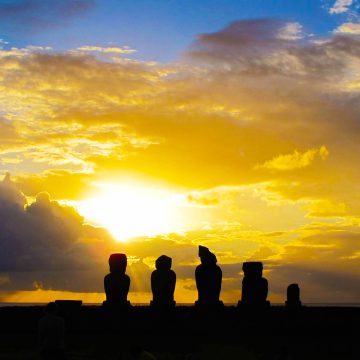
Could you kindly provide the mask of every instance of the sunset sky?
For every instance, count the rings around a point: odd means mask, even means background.
[[[197,297],[194,277],[198,244],[209,247],[216,255],[223,272],[222,301],[235,304],[241,297],[242,263],[248,260],[262,261],[269,284],[269,300],[278,303],[284,302],[287,284],[299,283],[303,302],[360,302],[360,0],[105,0],[18,0],[0,1],[0,302],[40,302],[58,299],[82,299],[86,302],[100,302],[104,299],[103,278],[108,271],[107,257],[114,252],[125,252],[129,257],[128,273],[131,278],[130,301],[145,302],[151,300],[150,275],[157,257],[163,254],[172,257],[177,279],[175,298],[178,303],[193,302]]]

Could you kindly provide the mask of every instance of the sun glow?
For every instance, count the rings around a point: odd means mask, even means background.
[[[139,236],[152,236],[164,233],[180,231],[180,222],[173,204],[174,194],[168,191],[161,189],[135,185],[106,183],[97,184],[99,188],[98,194],[86,200],[81,201],[78,205],[79,212],[89,221],[105,227],[109,230],[117,241],[126,241],[131,238]]]

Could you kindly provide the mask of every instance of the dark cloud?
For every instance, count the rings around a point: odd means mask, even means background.
[[[90,278],[94,278],[94,273],[98,276],[106,270],[107,253],[110,249],[111,239],[105,230],[101,230],[101,239],[94,228],[84,225],[82,217],[71,207],[61,205],[55,201],[51,201],[49,195],[43,192],[38,194],[35,202],[28,204],[25,197],[7,175],[0,185],[0,242],[1,246],[0,265],[0,272],[8,276],[10,281],[3,285],[7,288],[20,290],[32,288],[34,281],[41,283],[47,288],[54,288],[58,286],[62,289],[84,289],[84,281],[88,284],[85,277],[79,282],[79,272],[85,272],[93,274]],[[97,242],[87,243],[81,239],[91,239],[97,237]],[[66,277],[69,272],[74,273],[74,276]]]
[[[2,26],[14,31],[39,31],[51,27],[62,25],[67,21],[82,14],[90,9],[94,6],[95,2],[94,0],[64,0],[60,1],[44,0],[22,0],[15,2],[0,2],[0,19]]]
[[[251,64],[255,65],[259,58],[268,54],[275,52],[284,47],[289,46],[292,42],[278,37],[279,32],[285,23],[280,21],[269,19],[256,19],[252,20],[235,21],[222,30],[214,33],[200,34],[192,46],[187,55],[207,62],[211,61],[229,63],[235,63],[242,65],[252,60]]]
[[[358,37],[342,35],[336,35],[329,38],[316,40],[312,37],[308,38],[301,36],[285,36],[284,31],[293,23],[269,19],[258,19],[256,20],[243,20],[234,22],[219,32],[200,35],[185,56],[190,59],[198,61],[206,65],[214,65],[217,71],[245,76],[272,76],[276,75],[289,76],[295,76],[297,80],[301,79],[320,81],[338,79],[345,75],[350,64],[349,57],[360,57],[360,42]]]
[[[36,288],[82,292],[103,292],[103,277],[108,271],[108,258],[111,253],[118,252],[126,252],[131,260],[127,271],[132,278],[131,291],[136,292],[150,292],[150,275],[153,268],[145,263],[142,259],[151,259],[155,260],[159,255],[165,253],[173,257],[175,264],[197,257],[197,249],[195,245],[189,245],[178,243],[179,237],[174,234],[173,239],[145,239],[131,242],[127,244],[115,242],[106,230],[85,224],[83,218],[72,207],[62,205],[50,199],[50,195],[46,192],[41,192],[37,194],[35,201],[29,204],[25,196],[7,174],[0,184],[0,243],[1,247],[0,258],[0,287],[1,291],[18,290],[30,290]]]

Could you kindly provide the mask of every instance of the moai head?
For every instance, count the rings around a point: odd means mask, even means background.
[[[262,276],[263,264],[260,262],[244,262],[243,265],[243,269],[242,267],[245,277],[257,278],[261,278]]]
[[[294,283],[292,284],[290,284],[287,289],[287,298],[288,302],[299,302],[300,300],[300,289],[298,285],[299,284]]]
[[[172,262],[172,258],[169,257],[165,255],[162,255],[156,260],[155,265],[157,270],[163,271],[167,271],[171,269]]]
[[[126,270],[127,264],[127,256],[124,254],[117,253],[115,254],[111,254],[109,258],[110,273],[120,273],[124,274]]]
[[[198,255],[200,258],[202,264],[215,264],[217,263],[217,259],[215,255],[209,251],[210,250],[206,247],[199,245],[199,248]]]

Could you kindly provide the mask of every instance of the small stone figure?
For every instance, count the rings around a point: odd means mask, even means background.
[[[167,308],[175,306],[174,295],[175,288],[176,282],[176,276],[175,271],[171,270],[172,260],[171,258],[165,255],[161,255],[156,261],[156,270],[153,271],[151,275],[151,285],[153,296],[153,300],[151,303],[152,306]]]
[[[129,300],[128,302],[127,297],[129,290],[130,284],[130,280],[129,276],[125,274],[126,269],[127,265],[127,258],[125,254],[112,254],[109,259],[110,273],[105,276],[104,281],[104,285],[106,296],[106,300],[105,304],[113,306],[120,306],[129,305]]]
[[[268,294],[268,282],[262,275],[263,266],[261,262],[244,262],[243,267],[244,277],[242,283],[242,296],[241,301],[238,305],[259,306],[269,305],[269,303],[266,299]]]
[[[198,299],[194,305],[201,306],[218,306],[223,304],[219,299],[220,295],[222,278],[222,272],[220,267],[216,265],[217,261],[216,256],[210,252],[208,248],[200,245],[199,248],[199,255],[201,262],[197,267],[195,272],[196,284],[198,292]]]
[[[300,289],[298,285],[299,284],[294,283],[292,284],[290,284],[287,289],[287,299],[285,303],[286,307],[287,307],[291,309],[295,309],[301,307],[300,294]]]

